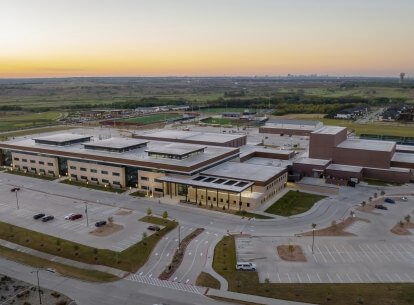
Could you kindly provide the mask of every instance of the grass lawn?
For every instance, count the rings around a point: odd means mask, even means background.
[[[130,118],[119,120],[123,122],[134,123],[148,124],[168,120],[176,119],[181,117],[181,115],[174,113],[162,113],[158,114],[154,114],[145,116]]]
[[[25,172],[17,170],[6,170],[5,173],[17,175],[24,176],[41,179],[45,180],[52,181],[57,179],[57,177],[50,176],[44,175],[40,175],[28,172],[25,173]]]
[[[157,224],[162,224],[164,228],[150,236],[149,236],[121,252],[117,252],[105,249],[99,249],[89,246],[66,240],[13,225],[4,222],[0,222],[0,239],[6,240],[18,244],[50,254],[67,258],[89,264],[98,264],[107,266],[130,272],[135,272],[144,265],[153,249],[161,238],[176,227],[179,223],[155,217],[144,217],[141,221]]]
[[[54,269],[61,274],[65,276],[77,278],[83,280],[95,282],[106,282],[118,280],[120,279],[117,276],[107,273],[99,271],[79,268],[72,266],[59,263],[55,262],[32,255],[11,249],[6,247],[0,246],[0,256],[13,261],[24,264],[29,265],[35,268],[50,268]]]
[[[0,131],[9,131],[23,129],[46,126],[49,125],[56,124],[57,120],[63,116],[63,113],[55,111],[49,111],[51,112],[33,113],[18,113],[11,115],[8,113],[4,115],[0,116]]]
[[[268,208],[265,212],[277,215],[284,216],[290,216],[303,213],[309,210],[315,203],[327,196],[318,195],[302,192],[290,190],[284,196],[279,199]]]
[[[117,193],[122,193],[126,191],[125,189],[109,187],[105,187],[100,185],[96,185],[91,183],[88,184],[81,182],[67,179],[60,182],[61,183],[72,185],[80,187],[83,187],[97,190],[104,191],[112,192]]]
[[[257,272],[238,271],[235,269],[236,259],[235,241],[233,236],[225,236],[217,245],[214,252],[213,268],[228,281],[230,291],[267,297],[299,302],[306,302],[314,304],[329,305],[387,305],[391,304],[406,305],[413,304],[414,300],[414,284],[310,284],[288,284],[260,283]]]
[[[243,211],[239,211],[235,212],[235,216],[236,215],[249,218],[262,219],[273,219],[272,217],[265,215],[258,214],[242,210]]]
[[[205,272],[201,272],[197,278],[196,281],[196,285],[215,289],[220,289],[221,285],[219,281],[214,277],[208,273]]]

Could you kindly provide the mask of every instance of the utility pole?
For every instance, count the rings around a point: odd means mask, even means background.
[[[34,271],[31,271],[31,273],[36,273],[37,279],[37,285],[39,300],[39,304],[42,304],[42,300],[40,287],[39,274],[40,269],[38,269]]]
[[[85,213],[87,225],[87,227],[89,227],[88,212],[88,202],[85,201]]]
[[[314,223],[312,225],[312,237],[313,235],[312,244],[312,255],[314,252],[314,245],[315,233],[315,229],[317,225]]]
[[[16,203],[17,209],[19,209],[19,205],[18,196],[17,192],[18,194],[18,190],[15,190],[16,199]]]

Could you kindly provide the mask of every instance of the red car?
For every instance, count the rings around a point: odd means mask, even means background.
[[[69,219],[70,220],[76,220],[81,218],[84,216],[81,214],[74,214],[70,216]]]

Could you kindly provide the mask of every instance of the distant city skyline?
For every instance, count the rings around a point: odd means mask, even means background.
[[[171,0],[131,1],[97,0],[79,1],[16,0],[4,2],[0,11],[0,78],[32,77],[125,76],[258,76],[307,75],[314,74],[336,76],[390,76],[398,78],[401,72],[405,72],[408,79],[414,77],[414,17],[414,1],[406,0],[347,1],[339,0],[208,0]]]

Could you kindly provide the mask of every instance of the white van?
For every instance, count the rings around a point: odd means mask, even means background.
[[[236,267],[237,270],[250,271],[256,271],[256,264],[248,262],[237,262]]]

